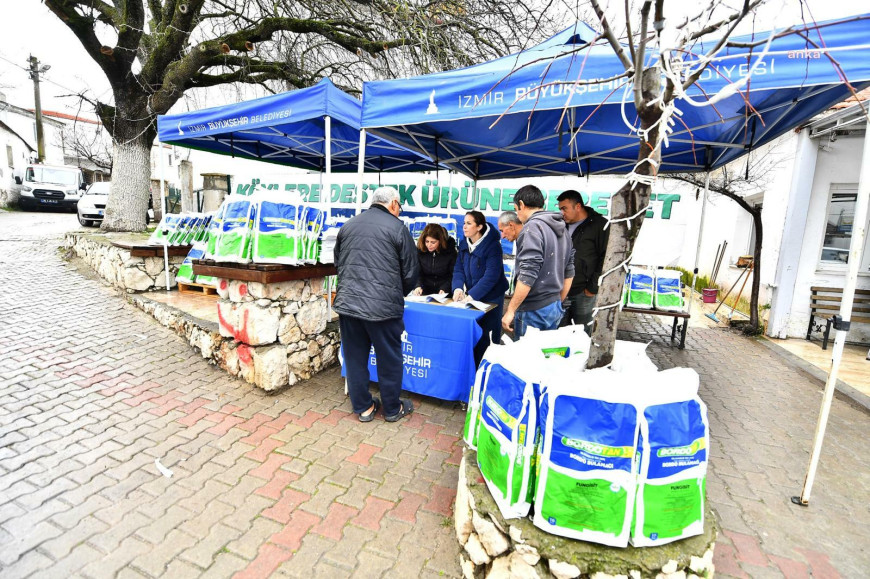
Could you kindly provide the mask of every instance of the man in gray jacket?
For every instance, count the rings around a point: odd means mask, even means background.
[[[513,330],[516,337],[522,337],[529,326],[544,330],[556,329],[563,315],[562,303],[570,289],[574,274],[574,250],[561,214],[543,211],[544,199],[541,190],[531,184],[518,190],[514,196],[514,203],[518,217],[524,226],[516,241],[517,253],[515,266],[516,284],[513,296],[503,317],[502,324],[506,330]]]
[[[391,187],[381,187],[374,191],[370,208],[342,225],[336,240],[334,252],[339,280],[334,307],[338,314],[348,389],[353,409],[361,422],[371,422],[381,405],[381,401],[372,397],[369,388],[369,354],[373,345],[376,354],[378,381],[386,421],[394,422],[414,411],[410,399],[399,399],[403,373],[402,347],[404,296],[417,287],[418,265],[417,251],[409,231],[398,217],[401,211],[398,191]]]

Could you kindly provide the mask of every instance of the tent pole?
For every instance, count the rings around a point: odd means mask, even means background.
[[[161,221],[162,223],[167,212],[166,193],[166,186],[164,169],[163,148],[162,142],[158,141],[158,147],[160,174],[161,186]],[[168,239],[166,235],[164,235],[164,271],[165,275],[166,291],[170,291],[169,272],[168,245]]]
[[[326,182],[322,187],[322,191],[324,195],[324,209],[325,213],[324,220],[324,227],[328,223],[330,216],[330,202],[332,178],[331,171],[331,117],[327,115],[325,118],[325,145],[326,167]],[[324,280],[326,285],[328,308],[328,320],[332,320],[332,298],[330,276],[326,276]]]
[[[837,382],[839,369],[849,325],[865,239],[868,217],[868,204],[870,204],[870,132],[870,118],[865,125],[864,144],[850,246],[848,270],[843,291],[839,315],[835,319],[834,327],[836,331],[832,357],[831,369],[825,387],[822,405],[817,423],[813,447],[803,488],[800,497],[792,497],[792,502],[802,506],[808,505],[814,481],[833,397]]]
[[[365,152],[366,142],[366,130],[361,128],[360,133],[359,147],[358,168],[356,191],[356,209],[355,214],[357,215],[361,213],[363,200],[363,189]]]
[[[709,189],[710,172],[707,170],[705,177],[704,193],[703,195],[700,222],[696,250],[692,275],[691,292],[687,310],[687,314],[691,314],[692,306],[694,299],[695,288],[698,271],[698,266],[702,241],[702,236],[704,224],[706,206]]]

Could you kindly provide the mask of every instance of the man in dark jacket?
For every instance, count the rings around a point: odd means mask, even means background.
[[[606,229],[607,219],[590,208],[584,205],[580,193],[574,190],[567,190],[558,196],[558,205],[571,237],[574,249],[575,276],[565,304],[567,309],[561,325],[576,324],[583,324],[587,334],[591,335],[592,313],[596,303],[598,288],[598,280],[601,274],[610,231]]]
[[[416,287],[419,267],[414,243],[409,231],[398,217],[401,211],[398,191],[390,187],[382,187],[374,191],[370,208],[349,220],[340,230],[336,240],[334,252],[339,281],[334,308],[338,312],[348,389],[353,409],[363,423],[373,419],[381,404],[369,391],[369,374],[368,365],[370,349],[374,346],[377,362],[378,383],[383,402],[385,419],[393,423],[414,410],[410,400],[399,398],[402,385],[403,368],[401,335],[404,331],[404,296]]]
[[[514,293],[502,320],[503,327],[507,330],[513,330],[516,337],[522,337],[529,326],[544,330],[550,330],[558,327],[563,314],[562,303],[571,287],[574,274],[574,251],[563,220],[559,214],[543,211],[544,199],[541,190],[530,184],[519,189],[513,197],[517,215],[524,226],[516,241],[517,253],[515,268],[517,280]]]

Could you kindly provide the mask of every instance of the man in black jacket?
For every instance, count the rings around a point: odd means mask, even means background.
[[[334,307],[338,314],[348,389],[354,411],[362,422],[370,422],[382,403],[369,392],[369,353],[373,345],[377,360],[378,383],[383,402],[385,419],[393,423],[414,410],[410,400],[399,398],[403,373],[402,347],[404,296],[416,287],[419,267],[414,243],[409,231],[398,217],[401,211],[398,191],[391,187],[382,187],[374,191],[370,208],[342,226],[336,239],[334,253],[339,282]]]
[[[583,324],[587,334],[591,335],[592,312],[596,303],[598,288],[598,279],[601,274],[610,231],[605,229],[608,220],[589,207],[584,205],[580,193],[574,190],[567,190],[558,196],[558,206],[571,236],[574,249],[575,276],[565,304],[566,311],[561,325],[576,324]]]

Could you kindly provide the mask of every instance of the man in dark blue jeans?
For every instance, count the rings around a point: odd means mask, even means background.
[[[544,330],[556,329],[563,316],[562,302],[570,289],[574,273],[574,250],[561,214],[543,211],[544,199],[541,190],[530,184],[518,190],[513,197],[517,215],[524,226],[516,241],[517,253],[515,269],[517,279],[514,293],[502,320],[503,329],[513,330],[516,337],[522,337],[529,326]]]
[[[334,307],[338,314],[348,389],[353,409],[361,422],[371,422],[382,403],[369,392],[369,355],[373,346],[377,358],[378,384],[383,402],[385,421],[394,422],[414,411],[409,399],[400,399],[403,373],[402,346],[404,296],[417,287],[418,267],[417,251],[409,231],[398,217],[401,211],[398,191],[390,187],[381,187],[373,192],[371,207],[342,226],[336,240],[334,252],[339,281]]]

